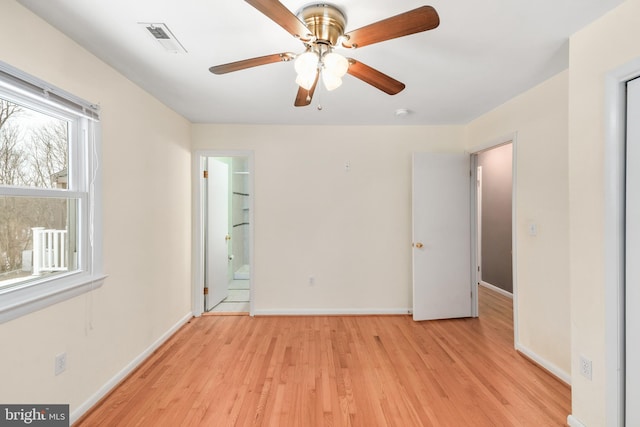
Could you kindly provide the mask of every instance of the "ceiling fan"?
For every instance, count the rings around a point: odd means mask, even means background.
[[[244,0],[279,25],[304,44],[305,51],[300,54],[289,52],[278,53],[210,67],[211,72],[218,75],[272,63],[295,60],[296,79],[299,89],[294,103],[297,107],[309,105],[321,75],[326,89],[331,91],[341,85],[343,76],[347,73],[391,95],[397,94],[406,87],[403,83],[363,63],[351,58],[347,58],[333,51],[338,47],[353,49],[388,40],[434,29],[439,25],[439,16],[432,6],[423,6],[345,33],[346,16],[337,6],[326,3],[315,3],[307,5],[294,14],[277,0]]]

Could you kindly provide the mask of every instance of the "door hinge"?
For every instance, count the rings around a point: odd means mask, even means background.
[[[480,266],[478,266],[477,269],[478,273],[480,270]]]
[[[207,179],[208,177],[208,171],[206,170],[204,171],[203,172],[203,178]]]
[[[204,295],[208,295],[208,290],[209,290],[206,286],[204,289]]]

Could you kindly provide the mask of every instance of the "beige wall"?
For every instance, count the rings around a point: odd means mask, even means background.
[[[505,135],[517,134],[515,152],[516,194],[514,202],[516,209],[515,231],[517,235],[516,260],[516,275],[518,322],[517,334],[519,345],[539,358],[558,374],[568,379],[570,370],[569,277],[569,252],[568,221],[569,217],[567,160],[568,130],[568,72],[565,71],[475,120],[467,126],[466,145],[470,151],[489,142],[505,140]],[[537,233],[535,237],[529,235],[528,226],[531,222],[537,224]]]
[[[9,64],[101,106],[103,134],[103,160],[101,166],[104,183],[104,267],[108,276],[103,287],[95,291],[0,325],[0,379],[0,403],[70,403],[72,412],[82,405],[121,370],[190,312],[190,157],[190,124],[119,74],[12,0],[4,0],[0,5],[0,58]],[[54,377],[54,356],[62,352],[67,352],[67,372]]]
[[[193,130],[193,149],[253,150],[255,157],[255,269],[252,273],[255,284],[254,304],[257,313],[273,312],[348,311],[401,311],[412,307],[411,256],[411,152],[416,151],[462,151],[462,127],[331,127],[194,125]],[[309,286],[309,276],[315,277],[315,286]],[[345,162],[350,162],[350,172],[345,171]]]
[[[572,396],[573,416],[587,426],[601,426],[610,425],[605,418],[606,383],[613,379],[605,377],[605,337],[604,214],[605,82],[606,74],[640,55],[640,27],[638,19],[640,15],[640,0],[630,0],[573,36],[570,47],[570,90],[569,145],[570,197],[571,299],[573,385]],[[592,360],[593,380],[589,381],[578,374],[578,359],[581,354]]]
[[[74,411],[190,311],[191,149],[253,150],[255,154],[255,307],[257,312],[320,310],[401,310],[411,307],[411,151],[467,151],[517,131],[517,282],[520,344],[563,374],[576,365],[578,353],[593,359],[593,382],[573,376],[573,415],[589,426],[604,425],[604,334],[602,226],[604,111],[604,73],[638,55],[640,1],[630,0],[571,39],[571,68],[465,126],[419,127],[309,127],[192,125],[11,0],[0,4],[0,37],[10,42],[0,45],[0,59],[103,107],[105,270],[110,275],[102,289],[1,325],[0,379],[1,402],[70,402]],[[68,370],[57,378],[53,374],[53,356],[65,350],[68,356]],[[539,234],[532,238],[527,232],[529,222],[536,222]],[[315,286],[308,286],[309,276],[315,276]],[[158,246],[159,233],[167,240]]]

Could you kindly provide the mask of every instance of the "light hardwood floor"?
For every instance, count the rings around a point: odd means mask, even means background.
[[[480,318],[422,322],[414,322],[410,316],[342,316],[284,317],[204,316],[188,323],[113,392],[75,425],[81,426],[361,426],[365,427],[384,426],[563,426],[570,411],[570,388],[513,350],[511,300],[489,290],[480,288]]]

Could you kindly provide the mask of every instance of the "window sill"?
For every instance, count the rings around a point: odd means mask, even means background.
[[[102,286],[107,275],[103,274],[75,273],[43,283],[9,291],[0,295],[0,324],[5,322],[72,298],[98,288]]]

